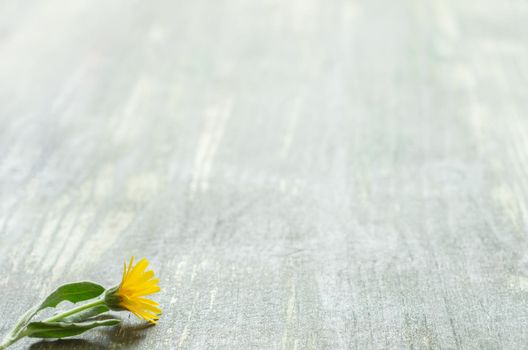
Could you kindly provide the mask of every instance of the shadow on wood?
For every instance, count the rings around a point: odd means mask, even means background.
[[[28,348],[31,350],[55,350],[68,349],[97,350],[109,349],[112,344],[117,344],[120,346],[132,346],[144,338],[144,330],[152,326],[149,324],[139,324],[137,325],[126,325],[119,327],[115,327],[112,329],[103,330],[100,332],[102,335],[101,339],[105,339],[109,340],[104,344],[83,339],[61,339],[53,341],[41,341],[33,344]]]

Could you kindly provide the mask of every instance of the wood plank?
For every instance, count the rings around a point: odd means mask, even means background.
[[[0,2],[0,316],[0,334],[6,333],[21,313],[60,283],[88,279],[110,286],[119,282],[122,261],[132,255],[148,257],[161,279],[163,316],[157,327],[145,329],[134,317],[125,316],[122,328],[91,332],[76,339],[53,342],[20,341],[13,349],[519,349],[528,344],[528,251],[527,240],[528,206],[528,3],[519,0],[351,1],[280,0],[246,1],[52,1]]]

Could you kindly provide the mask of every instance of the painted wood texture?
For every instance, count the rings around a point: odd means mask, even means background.
[[[55,342],[21,341],[13,349],[517,349],[528,348],[528,2],[517,0],[360,0],[354,1],[276,0],[30,1],[0,1],[0,332],[6,332],[22,312],[62,282],[90,279],[111,287],[119,281],[123,261],[132,255],[148,257],[161,279],[163,316],[159,325],[148,329],[125,313],[123,328],[93,331],[76,339]]]

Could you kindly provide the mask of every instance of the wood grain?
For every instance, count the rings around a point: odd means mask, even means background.
[[[163,316],[159,325],[148,329],[124,313],[124,327],[93,332],[75,339],[52,342],[21,341],[12,349],[520,349],[528,347],[528,2],[517,0],[383,0],[329,1],[299,0],[87,1],[0,1],[0,316],[0,333],[6,332],[22,312],[61,282],[89,279],[111,286],[119,281],[122,261],[132,255],[148,257],[161,278]]]

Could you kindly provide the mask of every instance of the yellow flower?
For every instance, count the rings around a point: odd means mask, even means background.
[[[128,268],[125,261],[123,274],[121,282],[118,286],[108,290],[105,296],[105,301],[108,307],[113,310],[128,310],[138,317],[154,324],[156,324],[160,314],[161,310],[158,303],[149,299],[144,297],[161,291],[158,285],[159,279],[154,277],[154,271],[146,269],[149,263],[144,257],[133,267],[134,257],[132,257],[128,266]]]

